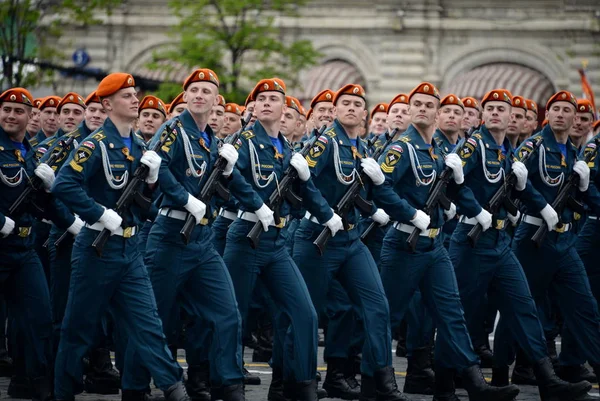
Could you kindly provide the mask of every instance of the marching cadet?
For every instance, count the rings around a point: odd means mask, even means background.
[[[520,196],[527,212],[517,230],[513,242],[513,249],[524,270],[531,293],[537,305],[538,311],[543,310],[549,289],[556,295],[565,323],[569,330],[565,330],[562,335],[563,345],[570,343],[575,347],[575,352],[581,357],[589,360],[596,374],[600,373],[600,335],[598,331],[599,317],[597,305],[590,288],[583,263],[576,250],[576,235],[572,232],[574,213],[568,206],[563,210],[557,212],[551,205],[564,182],[570,174],[577,174],[580,178],[577,192],[582,193],[588,190],[590,170],[585,162],[577,160],[577,149],[568,137],[576,114],[577,102],[574,96],[566,91],[559,91],[550,98],[546,105],[546,115],[549,122],[541,132],[522,144],[516,152],[517,160],[532,151],[532,140],[541,139],[542,143],[537,152],[527,160],[528,184]],[[549,232],[540,248],[530,239],[542,224],[547,225]],[[502,319],[497,330],[508,330]]]
[[[36,146],[36,156],[40,159],[53,144],[61,137],[65,134],[74,131],[81,124],[84,119],[84,114],[86,107],[83,97],[73,92],[69,92],[61,99],[56,109],[58,116],[58,129],[52,136],[48,137]]]
[[[34,136],[39,132],[41,128],[40,119],[40,112],[39,107],[43,100],[43,98],[34,99],[31,117],[27,126],[27,131],[26,136],[28,140]]]
[[[481,372],[477,355],[473,350],[464,318],[452,265],[439,235],[445,214],[451,218],[453,211],[443,213],[442,207],[438,207],[428,216],[422,209],[429,195],[430,186],[434,184],[436,178],[446,166],[452,170],[453,181],[460,186],[464,180],[461,161],[458,155],[452,153],[443,158],[439,148],[433,139],[435,119],[440,103],[439,93],[431,83],[423,82],[412,90],[409,96],[410,111],[412,124],[401,139],[395,142],[380,159],[380,169],[365,170],[375,185],[373,192],[379,206],[390,212],[390,218],[396,222],[386,235],[382,252],[382,279],[391,308],[405,311],[416,288],[421,288],[424,303],[435,319],[438,332],[435,356],[436,376],[434,401],[457,400],[454,390],[454,372],[460,373],[470,398],[490,401],[495,400],[511,400],[520,392],[516,386],[492,387],[487,384]],[[416,227],[421,230],[414,253],[410,251],[407,239]]]
[[[308,211],[296,232],[294,251],[294,257],[306,282],[316,309],[321,313],[331,306],[332,298],[327,295],[337,282],[344,294],[359,311],[366,329],[361,368],[361,398],[396,401],[407,399],[398,390],[391,364],[391,339],[389,323],[389,310],[376,264],[365,245],[360,240],[358,209],[353,209],[345,218],[347,225],[345,230],[341,215],[334,214],[331,218],[317,215],[307,206]],[[359,130],[367,114],[364,88],[358,85],[348,84],[341,88],[331,99],[332,112],[337,116],[332,125],[317,141],[307,157],[315,185],[330,207],[335,206],[345,193],[349,185],[357,179],[357,169],[369,165],[379,168],[374,160],[368,158],[365,144],[358,138]],[[332,393],[334,397],[359,397],[349,384],[344,384],[349,348],[348,335],[352,320],[345,319],[328,326],[325,355],[328,365],[324,388]],[[326,122],[326,118],[319,119],[315,113],[326,116],[320,108],[322,102],[329,108],[329,92],[323,91],[313,101],[313,119],[319,123]],[[331,231],[332,237],[324,255],[320,256],[313,242],[326,227]],[[377,224],[385,224],[390,219],[385,213],[373,206],[370,216]],[[334,338],[345,340],[334,342]]]
[[[58,124],[58,118],[57,107],[62,99],[57,96],[48,96],[43,99],[39,106],[40,114],[40,121],[41,129],[31,138],[30,143],[31,146],[35,147],[47,138],[52,137],[57,131],[59,127]]]
[[[164,122],[166,118],[167,112],[163,101],[156,97],[151,95],[147,95],[141,101],[139,107],[139,129],[138,133],[147,144],[150,141],[159,128]]]
[[[595,114],[592,103],[587,99],[577,99],[577,110],[570,136],[571,140],[580,151],[582,150],[586,143],[590,141],[593,135],[592,127],[595,119]]]
[[[225,111],[226,101],[222,95],[218,95],[217,103],[212,109],[210,115],[208,124],[211,128],[216,137],[220,140],[224,139],[225,136],[221,133],[222,128],[224,124],[225,118]]]
[[[298,99],[286,95],[286,110],[283,114],[281,120],[280,131],[293,147],[300,140],[303,134],[302,130],[301,113],[300,109],[301,105]]]
[[[193,392],[195,381],[211,376],[213,398],[228,401],[244,400],[241,346],[241,322],[230,277],[226,266],[212,245],[212,232],[208,223],[214,207],[201,201],[198,196],[218,157],[227,159],[226,177],[230,175],[237,158],[237,152],[231,144],[218,147],[218,141],[207,121],[224,100],[218,95],[219,81],[216,73],[208,69],[200,69],[193,72],[183,84],[184,98],[188,107],[177,119],[181,122],[158,153],[162,160],[158,177],[161,193],[158,203],[160,209],[150,231],[146,250],[145,259],[158,309],[169,344],[177,344],[173,334],[177,332],[179,319],[173,312],[183,307],[193,321],[200,319],[206,323],[205,330],[211,332],[210,351],[195,349],[187,354],[189,382],[185,385],[192,397],[203,397],[207,395]],[[150,381],[150,374],[139,363],[137,357],[128,352],[122,386],[130,379],[135,385],[130,389],[144,392]],[[179,234],[188,216],[193,216],[196,222],[188,244],[184,243]],[[153,141],[159,141],[166,124],[159,128]],[[210,363],[203,357],[210,357]]]
[[[511,248],[512,238],[505,230],[507,220],[516,220],[519,216],[512,216],[503,208],[493,216],[483,207],[503,184],[503,178],[512,171],[517,178],[516,191],[522,192],[527,184],[527,170],[523,163],[511,161],[512,152],[511,141],[517,138],[521,127],[514,128],[525,121],[524,98],[517,96],[513,98],[507,90],[496,89],[487,93],[482,101],[484,123],[467,141],[459,153],[465,178],[463,190],[457,202],[463,215],[452,237],[449,253],[454,269],[467,325],[472,336],[476,336],[481,328],[482,309],[488,289],[492,287],[503,302],[498,303],[502,318],[510,321],[513,336],[532,362],[540,394],[542,400],[569,400],[586,393],[592,386],[587,382],[572,384],[560,380],[556,375],[546,348],[544,333],[522,269]],[[493,385],[506,387],[509,383],[509,363],[504,359],[507,355],[498,352],[494,357]],[[484,232],[474,248],[469,245],[467,235],[476,224],[481,224]],[[508,129],[512,126],[513,138],[509,138]]]
[[[247,97],[245,101],[244,106],[243,117],[245,118],[248,112],[252,115],[252,116],[248,124],[248,126],[250,126],[256,121],[256,117],[254,113],[255,103],[255,99],[252,98],[252,91]]]
[[[528,123],[526,117],[526,115],[528,108],[526,99],[521,96],[512,96],[512,104],[510,118],[508,126],[506,130],[506,138],[509,140],[512,150],[516,149],[520,143],[520,137],[525,128]]]
[[[183,98],[184,92],[183,92],[179,94],[175,97],[175,98],[170,104],[168,108],[168,114],[167,119],[170,119],[179,116],[187,107],[187,105]]]
[[[471,97],[466,97],[461,99],[465,110],[461,124],[461,130],[465,133],[469,133],[469,131],[481,125],[481,109],[479,103],[475,98]]]
[[[225,107],[225,113],[224,124],[221,133],[224,138],[236,132],[241,129],[242,111],[239,105],[232,103],[227,103]]]
[[[368,139],[379,136],[384,133],[388,130],[387,120],[388,110],[388,104],[384,103],[378,103],[372,110],[370,114],[369,136]]]
[[[161,159],[156,153],[149,151],[142,155],[144,144],[131,132],[131,125],[138,116],[139,101],[136,96],[133,77],[125,73],[113,73],[101,80],[96,93],[108,115],[101,128],[84,140],[60,171],[53,188],[53,193],[86,223],[77,236],[73,247],[71,279],[68,301],[62,325],[60,342],[55,365],[55,396],[57,400],[72,400],[82,388],[82,359],[95,340],[99,322],[109,308],[119,323],[124,325],[131,345],[139,354],[139,362],[150,371],[158,388],[163,390],[168,401],[188,401],[182,381],[182,370],[168,350],[146,270],[137,247],[137,237],[140,210],[135,204],[121,216],[113,209],[128,181],[141,162],[149,167],[146,192],[156,185]],[[104,228],[112,233],[100,257],[91,245]],[[124,392],[128,388],[123,381]]]
[[[336,93],[331,90],[325,89],[320,92],[311,100],[310,107],[312,111],[312,122],[314,127],[321,127],[322,125],[331,126],[335,118],[334,111],[334,107],[332,101]]]
[[[227,237],[224,259],[230,271],[243,323],[247,324],[248,309],[259,274],[280,315],[274,324],[276,328],[272,362],[273,376],[268,398],[279,400],[286,398],[299,401],[316,401],[317,317],[305,284],[295,264],[284,247],[287,236],[286,217],[290,212],[290,206],[285,202],[280,210],[281,220],[275,223],[273,212],[265,202],[278,185],[284,171],[290,166],[298,171],[299,179],[296,185],[305,207],[314,206],[319,209],[319,215],[331,218],[333,213],[323,203],[319,203],[306,161],[299,154],[293,155],[291,148],[280,132],[281,115],[285,112],[285,83],[279,79],[273,78],[259,81],[248,98],[255,100],[253,113],[258,119],[251,128],[245,131],[235,145],[239,152],[239,158],[229,188],[239,202],[238,218],[231,224]],[[263,225],[264,232],[256,249],[252,248],[246,237],[257,221]]]
[[[519,143],[521,143],[526,139],[533,135],[536,131],[538,126],[538,112],[537,105],[534,101],[530,99],[526,99],[527,108],[526,117],[526,122],[521,133],[519,137]]]

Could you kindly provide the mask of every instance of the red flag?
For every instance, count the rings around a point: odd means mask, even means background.
[[[595,113],[597,113],[596,105],[595,104],[595,100],[592,88],[588,80],[584,69],[582,68],[578,70],[581,77],[581,82],[583,94],[585,98],[591,101],[593,108]]]

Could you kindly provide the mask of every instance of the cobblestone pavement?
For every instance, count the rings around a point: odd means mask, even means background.
[[[262,382],[260,386],[246,386],[246,399],[249,401],[267,401],[267,393],[271,379],[271,370],[266,363],[252,363],[251,350],[246,350],[245,356],[246,366],[251,372],[260,375]],[[402,389],[406,372],[406,359],[394,356],[393,361],[400,389]],[[530,386],[520,386],[521,392],[517,399],[520,401],[536,401],[540,400],[536,387]],[[82,393],[76,397],[76,400],[87,401],[119,401],[121,396],[101,396],[93,394]],[[11,399],[5,394],[9,383],[9,378],[0,378],[0,388],[1,394],[0,399]],[[326,368],[322,362],[323,348],[319,348],[319,371],[321,371],[324,379]],[[410,399],[414,401],[431,401],[432,396],[409,395]],[[457,392],[461,400],[468,400],[466,393],[462,390],[458,390]],[[184,355],[181,350],[177,358],[185,368],[185,362]],[[491,369],[485,369],[484,373],[488,380],[491,379]],[[598,385],[594,385],[593,394],[598,395]],[[160,395],[160,391],[154,390],[152,395]]]

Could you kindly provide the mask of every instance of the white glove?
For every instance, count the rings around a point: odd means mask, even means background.
[[[464,174],[462,165],[462,161],[458,155],[454,153],[451,153],[446,156],[445,161],[446,166],[447,166],[453,170],[453,177],[455,182],[460,185],[464,182]]]
[[[300,155],[299,153],[295,153],[291,158],[290,163],[298,173],[298,177],[305,182],[309,180],[310,176],[310,172],[309,167],[305,158]]]
[[[77,216],[75,216],[75,220],[70,227],[66,228],[68,229],[66,230],[74,236],[77,236],[84,225],[84,222]]]
[[[549,231],[552,231],[557,224],[558,224],[559,220],[558,216],[556,212],[550,204],[547,204],[540,212],[540,213],[542,217],[545,221],[548,227]]]
[[[40,163],[42,164],[38,165],[34,171],[34,174],[39,177],[42,181],[45,189],[49,192],[54,182],[55,178],[54,172],[50,166],[45,163]]]
[[[456,205],[453,203],[451,203],[450,208],[449,210],[444,210],[444,214],[446,217],[446,221],[449,221],[453,219],[456,215],[457,209],[456,210]]]
[[[200,224],[201,220],[204,218],[206,211],[206,205],[201,201],[190,194],[188,194],[188,201],[184,207],[188,212],[194,216],[196,220],[196,224]]]
[[[508,218],[512,225],[515,226],[516,226],[518,222],[521,215],[520,211],[517,210],[517,215],[515,216],[509,213],[508,214]]]
[[[583,192],[587,191],[589,185],[590,171],[589,167],[585,162],[580,160],[574,164],[573,171],[578,174],[580,178],[578,186],[580,191]]]
[[[389,223],[390,219],[389,215],[382,209],[379,208],[371,217],[372,220],[377,223],[381,226],[385,226]]]
[[[270,225],[275,225],[274,217],[274,213],[267,205],[263,203],[263,204],[259,209],[255,211],[255,213],[257,217],[262,224],[265,232],[267,232]]]
[[[149,172],[147,177],[145,181],[149,184],[155,184],[158,180],[158,176],[160,167],[162,160],[160,156],[156,152],[152,151],[146,151],[142,157],[139,162],[149,167]]]
[[[113,234],[119,229],[122,222],[122,218],[112,209],[106,209],[102,215],[99,220],[100,223]]]
[[[227,177],[231,174],[236,163],[239,155],[237,151],[233,145],[229,144],[224,144],[219,148],[218,152],[220,156],[227,160],[227,165],[223,172],[223,176]]]
[[[484,231],[488,230],[491,226],[492,222],[492,214],[490,214],[487,210],[483,209],[482,210],[475,218],[477,221],[482,227],[483,231]]]
[[[372,158],[362,158],[361,161],[361,166],[363,171],[369,176],[372,181],[374,185],[378,186],[383,184],[385,180],[384,175],[378,163]]]
[[[334,213],[332,218],[325,222],[324,225],[329,228],[332,234],[332,237],[334,237],[338,231],[343,229],[343,225],[341,217],[335,213]]]
[[[15,227],[15,222],[10,218],[6,216],[5,218],[5,222],[1,229],[0,230],[0,235],[1,233],[3,237],[6,237],[12,233]]]
[[[414,226],[422,231],[428,230],[427,229],[430,223],[430,216],[420,210],[417,210],[415,215],[412,220],[409,221],[414,225]]]
[[[516,191],[523,191],[525,188],[527,183],[528,171],[524,164],[519,161],[517,161],[512,164],[512,170],[515,174],[517,181],[515,187]]]

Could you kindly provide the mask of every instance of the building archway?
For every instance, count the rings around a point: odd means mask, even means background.
[[[312,68],[308,72],[304,81],[304,90],[299,100],[306,104],[310,102],[319,92],[325,89],[329,89],[335,92],[343,86],[350,83],[362,85],[366,89],[367,83],[365,79],[358,69],[352,64],[346,61],[338,59],[334,59]]]

